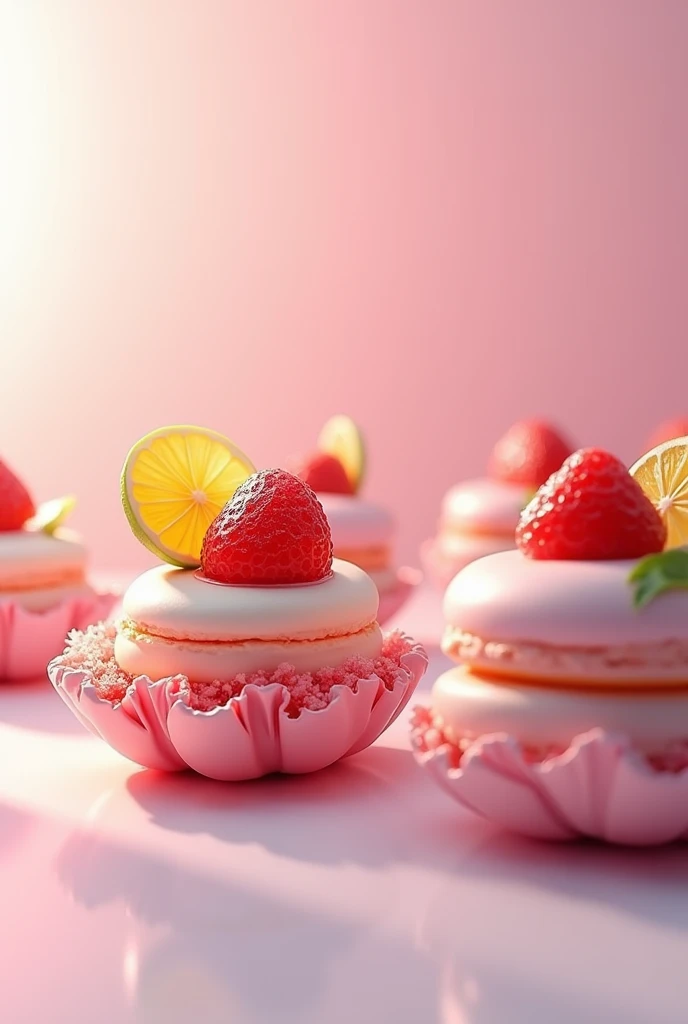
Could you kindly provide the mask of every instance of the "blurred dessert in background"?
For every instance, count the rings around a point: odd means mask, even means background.
[[[73,628],[82,628],[108,614],[115,600],[115,595],[98,594],[88,581],[86,572],[88,557],[87,549],[78,534],[62,525],[76,503],[72,496],[50,500],[37,508],[26,486],[4,462],[0,461],[0,679],[13,679],[43,676],[47,662],[61,650],[66,633]]]
[[[366,473],[366,448],[361,430],[348,415],[334,415],[321,429],[314,452],[294,466],[296,472],[316,493],[324,509],[331,528],[334,557],[358,565],[373,579],[380,595],[380,621],[388,620],[402,605],[420,576],[415,571],[396,567],[394,545],[397,527],[395,517],[387,508],[362,497],[360,493]]]
[[[425,573],[439,588],[444,589],[458,571],[476,559],[515,547],[514,536],[521,512],[536,491],[572,452],[572,446],[551,424],[540,420],[526,420],[513,425],[494,447],[488,465],[488,476],[456,484],[448,491],[443,500],[437,534],[422,545],[421,556]]]
[[[645,447],[646,451],[652,449],[665,442],[683,437],[688,436],[688,417],[677,417],[669,420],[666,420],[659,424],[647,440]]]

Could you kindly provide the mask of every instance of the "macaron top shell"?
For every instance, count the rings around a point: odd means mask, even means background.
[[[227,642],[251,640],[307,640],[352,634],[376,621],[379,600],[376,586],[365,572],[350,563],[334,560],[332,577],[314,585],[273,587],[220,585],[203,580],[193,571],[162,565],[145,572],[132,583],[123,597],[123,611],[132,623],[144,632],[171,639]]]
[[[486,640],[570,647],[637,645],[688,640],[688,590],[673,590],[662,594],[640,610],[633,607],[633,590],[628,578],[636,561],[534,561],[515,550],[491,555],[469,565],[456,576],[447,589],[444,601],[444,613],[448,625]]]
[[[51,572],[73,571],[83,569],[87,561],[87,551],[79,536],[71,530],[60,528],[54,534],[25,530],[0,532],[0,585],[16,585],[17,579],[34,576],[36,571],[45,569]]]
[[[530,495],[527,490],[521,485],[485,478],[460,483],[450,489],[443,500],[441,514],[441,524],[444,528],[455,529],[466,532],[506,534],[513,537],[522,510],[528,502]]]
[[[391,543],[395,530],[395,522],[393,517],[386,509],[353,495],[329,494],[322,493],[317,496],[324,509],[331,528],[334,549],[365,548],[387,545]]]

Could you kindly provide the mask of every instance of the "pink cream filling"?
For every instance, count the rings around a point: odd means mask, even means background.
[[[471,633],[448,625],[442,643],[442,649],[448,656],[459,662],[478,663],[508,672],[534,673],[585,678],[602,671],[605,675],[615,673],[623,677],[626,672],[642,670],[661,672],[685,670],[688,678],[688,643],[679,639],[655,643],[622,644],[605,647],[565,647],[532,642],[505,642],[486,639]]]
[[[325,709],[333,698],[332,689],[336,686],[345,686],[356,692],[359,680],[376,675],[386,689],[391,690],[404,675],[401,659],[412,647],[411,642],[395,631],[384,638],[381,656],[375,659],[352,657],[338,667],[324,667],[315,673],[299,672],[290,664],[284,663],[271,673],[259,672],[237,675],[227,680],[216,680],[211,683],[197,683],[181,675],[176,677],[180,698],[195,711],[210,711],[216,707],[225,705],[249,684],[261,686],[277,683],[289,692],[290,698],[286,711],[290,717],[297,717],[302,709],[315,711]],[[70,633],[62,660],[64,665],[89,674],[99,698],[115,704],[122,700],[134,678],[121,670],[114,657],[115,626],[100,624]]]
[[[448,754],[451,767],[458,770],[465,754],[477,740],[466,738],[455,742],[449,739],[444,731],[440,720],[428,707],[417,707],[414,713],[413,727],[421,753],[430,753],[441,749]],[[679,773],[688,767],[688,739],[670,743],[661,755],[641,755],[652,768],[658,772]],[[546,747],[522,746],[524,760],[530,764],[543,763],[564,753],[567,748],[562,746],[550,745]]]
[[[33,569],[17,572],[13,575],[9,573],[3,575],[0,590],[18,592],[39,589],[47,589],[80,584],[85,581],[85,572],[83,567],[52,568]]]

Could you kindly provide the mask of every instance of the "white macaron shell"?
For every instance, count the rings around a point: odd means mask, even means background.
[[[162,637],[181,640],[230,642],[252,640],[311,640],[356,633],[376,620],[379,599],[375,584],[364,571],[350,563],[334,560],[332,577],[314,585],[274,587],[218,585],[199,579],[195,572],[167,566],[159,566],[144,573],[131,584],[123,598],[123,612],[139,630]]]
[[[59,529],[53,534],[27,530],[0,532],[0,590],[14,590],[24,588],[39,587],[44,583],[53,587],[69,582],[74,583],[84,572],[87,560],[87,550],[77,534],[68,529]]]

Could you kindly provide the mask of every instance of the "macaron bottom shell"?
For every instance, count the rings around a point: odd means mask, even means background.
[[[507,734],[532,752],[564,751],[579,734],[594,728],[626,735],[639,751],[648,755],[660,755],[675,743],[688,741],[688,686],[673,690],[612,691],[606,690],[576,689],[491,680],[476,675],[464,667],[458,666],[442,674],[432,687],[431,708],[436,723],[450,741],[458,745],[490,734]]]

